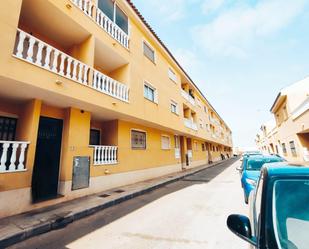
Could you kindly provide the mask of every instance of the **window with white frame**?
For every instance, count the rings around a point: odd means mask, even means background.
[[[159,102],[158,101],[158,98],[156,89],[148,83],[145,82],[144,85],[144,97],[149,100],[155,103]]]
[[[293,156],[297,156],[296,148],[295,143],[294,141],[290,141],[289,144],[290,144],[290,148],[292,155]]]
[[[98,0],[98,8],[109,18],[115,23],[127,34],[129,29],[128,18],[126,14],[117,6],[116,1],[110,0]]]
[[[178,135],[174,135],[174,138],[175,148],[180,148],[180,139]]]
[[[168,75],[170,79],[176,83],[177,83],[177,77],[175,72],[170,68],[168,70]]]
[[[207,113],[208,111],[208,110],[206,106],[204,106],[204,112]]]
[[[162,135],[161,138],[161,148],[164,150],[169,150],[170,148],[170,137],[165,135]]]
[[[282,152],[285,154],[287,154],[287,150],[286,145],[285,143],[282,143]]]
[[[147,42],[143,41],[143,52],[146,57],[154,63],[155,63],[155,52],[154,50]]]
[[[200,128],[203,129],[203,120],[201,119],[199,120],[200,124]]]
[[[135,130],[131,130],[131,148],[134,149],[141,149],[145,150],[146,148],[146,132]]]
[[[171,112],[178,115],[179,113],[178,109],[178,105],[175,101],[171,100],[171,105],[170,103],[171,108]]]

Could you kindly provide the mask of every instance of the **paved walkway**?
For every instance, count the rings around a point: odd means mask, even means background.
[[[3,219],[0,220],[0,248],[8,246],[36,235],[44,233],[56,229],[61,228],[72,222],[95,213],[101,210],[143,194],[165,185],[183,178],[183,177],[191,175],[208,167],[220,164],[220,162],[210,165],[206,165],[193,169],[146,181],[126,186],[120,188],[102,192],[98,194],[85,197],[48,207],[36,210],[19,215],[14,216]]]
[[[248,208],[244,203],[242,192],[239,182],[239,175],[235,169],[239,162],[227,161],[216,167],[212,167],[164,186],[148,193],[129,200],[103,210],[93,215],[80,220],[61,229],[54,230],[48,233],[43,234],[14,245],[8,249],[23,249],[27,248],[44,249],[131,249],[232,249],[248,248],[248,244],[240,239],[229,231],[226,226],[226,218],[231,213],[241,213],[246,214]]]

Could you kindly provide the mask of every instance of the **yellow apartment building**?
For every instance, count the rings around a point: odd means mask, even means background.
[[[257,146],[261,151],[278,154],[284,157],[288,160],[298,162],[309,161],[309,77],[306,78],[291,85],[281,90],[277,96],[272,106],[270,112],[274,115],[274,119],[261,126],[261,132],[257,134],[256,141]]]
[[[230,129],[147,23],[130,0],[4,0],[0,13],[1,44],[0,51],[0,217],[11,215],[58,203],[112,188],[160,176],[231,157],[232,134]]]

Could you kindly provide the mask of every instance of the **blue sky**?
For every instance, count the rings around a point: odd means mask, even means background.
[[[309,1],[305,0],[177,0],[158,0],[154,1],[134,0],[134,3],[157,33],[219,113],[233,131],[233,138],[235,146],[254,146],[254,138],[261,124],[271,118],[269,110],[278,92],[284,87],[309,75]]]

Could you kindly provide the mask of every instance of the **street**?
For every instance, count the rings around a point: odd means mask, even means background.
[[[248,245],[229,231],[226,226],[226,217],[232,213],[248,214],[248,207],[244,203],[242,190],[240,186],[239,176],[236,168],[240,162],[233,159],[216,166],[202,171],[194,175],[133,199],[129,200],[71,224],[64,228],[35,237],[10,247],[11,249],[30,248],[58,249],[63,248],[76,249],[87,248],[128,249],[175,248],[179,249],[184,248],[233,249],[248,248]]]

